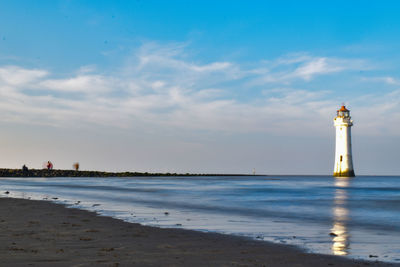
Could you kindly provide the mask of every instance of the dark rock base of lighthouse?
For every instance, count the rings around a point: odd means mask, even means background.
[[[336,177],[355,177],[355,175],[354,170],[349,170],[351,171],[340,172],[334,173],[333,176]]]

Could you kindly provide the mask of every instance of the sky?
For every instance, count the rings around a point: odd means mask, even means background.
[[[24,164],[31,168],[42,168],[43,163],[50,159],[57,169],[72,169],[73,162],[80,162],[81,169],[88,170],[199,173],[252,173],[254,168],[258,174],[333,174],[335,131],[332,119],[343,102],[350,110],[354,123],[352,130],[354,172],[361,175],[399,175],[400,133],[400,30],[399,1],[227,1],[92,1],[58,0],[24,1],[0,1],[0,168],[19,168]]]

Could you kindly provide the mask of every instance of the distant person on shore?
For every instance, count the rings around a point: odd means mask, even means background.
[[[28,171],[28,167],[24,164],[22,167],[22,171],[25,173],[29,172]]]
[[[53,165],[51,161],[48,161],[47,164],[47,166],[46,166],[48,170],[52,170],[53,169]]]

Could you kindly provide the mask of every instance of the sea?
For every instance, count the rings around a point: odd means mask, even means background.
[[[387,261],[400,263],[400,176],[358,176],[354,178],[335,178],[331,176],[198,176],[170,177],[95,178],[0,178],[0,196],[51,201],[64,204],[70,207],[94,211],[103,216],[109,216],[129,222],[165,228],[180,228],[242,236],[254,239],[298,246],[308,252],[337,255],[358,259]]]

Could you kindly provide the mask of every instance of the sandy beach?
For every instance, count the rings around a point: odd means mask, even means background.
[[[177,229],[162,229],[134,224],[111,218],[99,216],[95,213],[71,208],[49,202],[20,199],[0,198],[0,266],[93,266],[97,265],[110,266],[397,266],[389,263],[359,261],[332,256],[305,253],[295,247],[280,245],[237,237],[225,235]]]

